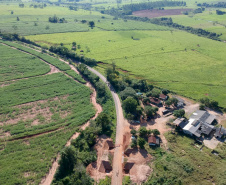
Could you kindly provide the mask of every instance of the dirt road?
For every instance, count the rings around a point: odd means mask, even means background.
[[[123,112],[120,100],[117,94],[112,86],[108,83],[106,78],[101,74],[97,71],[92,68],[88,67],[89,70],[95,74],[100,77],[101,80],[107,84],[110,90],[114,100],[116,110],[117,120],[116,134],[115,149],[113,161],[113,166],[112,179],[111,184],[114,185],[121,185],[123,176],[122,173],[123,154],[123,140],[124,128],[125,120],[123,114]]]

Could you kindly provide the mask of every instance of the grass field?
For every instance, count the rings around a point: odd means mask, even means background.
[[[16,79],[29,77],[46,74],[50,71],[50,67],[45,63],[36,57],[30,56],[17,50],[12,49],[7,46],[0,44],[0,57],[1,55],[0,62],[0,81],[4,81]],[[17,60],[14,59],[16,58]]]
[[[107,31],[106,32],[80,33],[73,33],[46,35],[28,36],[28,38],[41,44],[58,44],[62,42],[71,49],[71,38],[79,44],[84,51],[84,55],[102,62],[110,64],[114,61],[119,68],[128,71],[128,74],[134,75],[138,77],[144,78],[158,86],[165,88],[194,99],[198,99],[202,97],[207,96],[219,102],[220,106],[226,106],[226,85],[225,69],[226,65],[225,61],[226,53],[225,54],[226,47],[225,43],[223,43],[200,37],[185,32],[177,31],[119,31],[115,32]]]
[[[204,147],[200,151],[201,145],[195,144],[193,139],[187,137],[182,135],[174,135],[169,133],[165,135],[168,142],[169,151],[165,152],[159,152],[162,150],[160,148],[155,150],[148,149],[150,153],[156,157],[153,167],[153,173],[150,177],[149,182],[154,184],[155,181],[162,181],[160,184],[195,184],[200,184],[205,185],[216,184],[223,185],[226,180],[225,167],[226,163],[225,158],[226,144],[224,143],[219,144],[215,150],[219,153],[216,155],[212,154],[210,149]]]

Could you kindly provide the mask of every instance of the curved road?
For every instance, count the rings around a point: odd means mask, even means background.
[[[124,119],[123,112],[120,100],[117,94],[114,89],[103,75],[94,69],[90,67],[87,66],[88,69],[95,74],[100,77],[100,79],[108,85],[108,87],[110,90],[114,100],[116,111],[117,120],[116,135],[115,148],[113,162],[113,166],[112,179],[111,184],[114,185],[121,185],[123,176],[122,173],[123,154],[123,142],[124,124]]]

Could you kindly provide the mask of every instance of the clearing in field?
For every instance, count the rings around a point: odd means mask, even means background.
[[[182,15],[183,13],[184,12],[193,10],[191,9],[166,9],[162,10],[156,9],[152,9],[154,10],[146,10],[136,11],[132,13],[134,16],[141,17],[146,17],[150,18],[159,17],[165,16],[176,15]]]
[[[71,48],[72,39],[81,45],[82,54],[88,57],[93,58],[106,64],[110,64],[114,61],[118,67],[129,72],[127,74],[146,79],[159,87],[168,89],[177,93],[197,100],[198,99],[206,96],[219,102],[220,106],[226,106],[226,87],[225,64],[226,52],[225,54],[226,47],[225,43],[215,41],[180,31],[107,31],[103,32],[83,33],[75,33],[44,35],[28,36],[27,38],[45,45],[46,43],[57,44],[64,43],[66,47]],[[80,50],[76,52],[80,55]],[[99,66],[105,66],[100,63]]]

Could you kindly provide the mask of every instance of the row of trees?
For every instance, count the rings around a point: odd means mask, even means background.
[[[218,3],[213,4],[215,3],[208,4],[210,3],[201,3],[203,4],[199,3],[197,5],[197,6],[204,7],[209,8],[207,7],[221,8],[226,8],[226,2],[216,2]]]
[[[226,14],[226,12],[225,11],[217,10],[216,11],[217,16],[218,15],[222,15]]]

